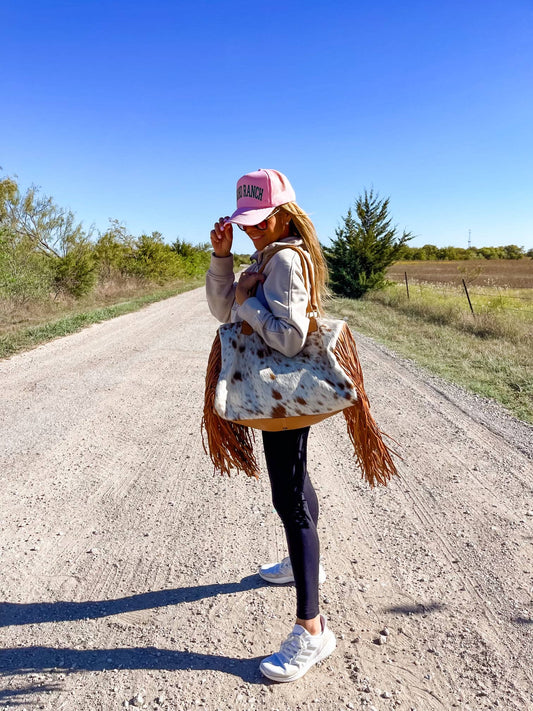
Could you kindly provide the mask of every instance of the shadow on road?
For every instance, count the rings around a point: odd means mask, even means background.
[[[148,647],[81,650],[35,646],[0,650],[0,673],[4,675],[25,674],[45,671],[57,673],[87,671],[99,671],[121,669],[183,671],[196,670],[215,670],[234,675],[250,684],[266,682],[258,669],[262,657],[250,658],[242,658]],[[27,690],[0,692],[0,703],[6,694],[27,693]]]
[[[445,605],[436,602],[425,604],[420,603],[411,605],[401,605],[384,608],[384,612],[395,614],[412,615],[416,614],[421,615],[437,611],[444,609]]]
[[[265,582],[257,575],[250,575],[237,582],[170,589],[143,593],[122,598],[109,600],[76,602],[62,601],[52,602],[18,603],[0,602],[0,627],[63,621],[69,621],[89,618],[94,619],[128,612],[162,607],[200,600],[220,595],[241,592],[266,586]]]
[[[81,650],[40,646],[27,646],[0,649],[0,676],[23,675],[40,672],[54,673],[124,669],[183,670],[215,670],[234,675],[248,683],[257,684],[265,682],[258,669],[261,657],[253,658],[242,658],[149,647]],[[250,575],[237,582],[155,591],[112,600],[77,602],[32,603],[20,604],[0,602],[0,626],[21,625],[105,617],[133,611],[151,609],[256,589],[267,585],[256,575]],[[24,697],[38,692],[56,690],[56,686],[19,688],[0,690],[0,704],[16,707],[28,702]]]
[[[61,690],[61,686],[57,684],[52,685],[36,685],[15,689],[10,689],[0,690],[0,704],[7,706],[20,706],[28,704],[31,694],[41,694]]]

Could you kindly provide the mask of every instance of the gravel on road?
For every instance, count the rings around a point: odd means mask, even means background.
[[[320,501],[321,556],[329,577],[321,587],[321,607],[339,641],[335,653],[294,684],[276,684],[261,677],[258,662],[277,648],[292,626],[296,596],[292,586],[270,586],[257,576],[258,566],[286,555],[283,531],[272,506],[266,474],[259,481],[215,475],[202,447],[200,433],[205,365],[217,324],[209,314],[202,288],[54,341],[0,363],[1,490],[0,549],[0,708],[97,711],[128,708],[233,710],[344,709],[424,711],[533,709],[533,479],[532,428],[508,416],[501,408],[436,379],[363,336],[356,335],[374,415],[383,430],[401,444],[400,476],[386,488],[369,490],[353,462],[342,416],[331,418],[312,428],[309,453],[310,470]]]

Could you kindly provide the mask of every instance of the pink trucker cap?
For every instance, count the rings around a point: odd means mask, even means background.
[[[278,171],[270,169],[261,169],[249,173],[240,178],[237,184],[237,209],[228,220],[237,224],[250,226],[257,224],[267,218],[274,208],[283,204],[296,201],[295,193],[287,177]]]

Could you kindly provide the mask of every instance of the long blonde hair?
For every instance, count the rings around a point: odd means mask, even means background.
[[[309,252],[314,268],[314,276],[316,295],[319,312],[322,314],[324,310],[323,303],[328,294],[327,284],[328,278],[328,270],[315,228],[310,218],[305,211],[300,208],[295,202],[290,202],[282,205],[281,210],[285,211],[291,218],[291,233],[301,238],[304,244],[305,249]]]

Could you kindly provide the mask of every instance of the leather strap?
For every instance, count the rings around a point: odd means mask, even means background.
[[[272,250],[263,260],[259,268],[257,273],[262,273],[267,264],[275,254],[285,249],[290,249],[298,253],[301,259],[304,282],[306,289],[309,294],[309,300],[306,309],[306,314],[310,321],[308,332],[315,332],[317,329],[316,317],[312,314],[318,315],[318,307],[316,299],[316,289],[313,276],[314,272],[310,255],[300,247],[293,245],[280,245]],[[245,335],[251,335],[253,331],[252,327],[244,320],[240,331]]]
[[[316,289],[313,276],[314,272],[310,256],[308,252],[295,245],[280,245],[272,250],[264,259],[259,268],[257,273],[262,273],[267,264],[272,258],[276,254],[282,250],[286,249],[290,249],[298,253],[302,263],[304,283],[309,295],[309,300],[306,313],[308,315],[313,313],[318,314],[318,307],[316,297]]]

